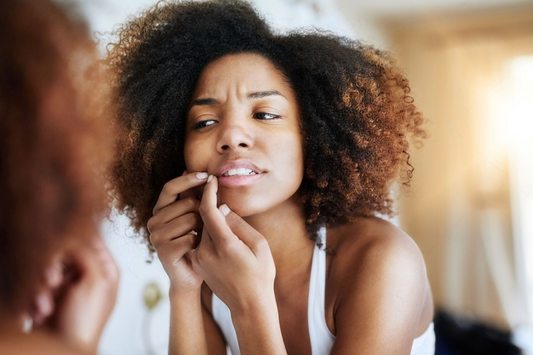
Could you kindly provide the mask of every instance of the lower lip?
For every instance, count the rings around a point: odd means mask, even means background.
[[[264,174],[265,173],[262,173],[258,174],[238,176],[222,176],[218,178],[219,184],[222,186],[234,187],[239,186],[244,186],[252,184],[261,178]]]

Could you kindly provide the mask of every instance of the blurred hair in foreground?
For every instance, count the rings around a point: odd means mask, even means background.
[[[111,132],[106,117],[109,107],[102,99],[109,98],[110,93],[104,84],[104,75],[96,65],[96,46],[90,38],[87,26],[71,9],[64,9],[51,1],[31,0],[0,1],[0,311],[4,314],[16,314],[27,308],[35,291],[44,281],[43,270],[52,256],[82,243],[97,233],[98,221],[106,209],[106,196],[104,178],[105,163],[110,160]]]

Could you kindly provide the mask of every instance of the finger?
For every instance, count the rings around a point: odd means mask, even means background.
[[[256,256],[263,248],[268,247],[268,242],[264,236],[242,219],[239,215],[232,211],[230,209],[225,203],[218,208],[225,217],[226,223],[231,230],[241,241],[249,247]]]
[[[197,201],[198,199],[194,191],[193,192],[193,188],[189,188],[191,189],[188,189],[179,194],[179,200],[183,200],[183,199],[191,197],[196,199]]]
[[[92,245],[97,254],[97,256],[101,266],[101,269],[105,277],[109,279],[116,279],[118,282],[119,275],[119,271],[118,266],[116,262],[111,253],[100,236],[97,236],[94,241]]]
[[[200,237],[199,244],[199,249],[200,247],[206,250],[209,250],[213,248],[213,246],[210,234],[205,225],[202,228],[201,239]]]
[[[178,199],[181,200],[188,197],[196,197],[195,192],[194,194],[193,189],[188,189],[184,191],[180,193],[179,192]],[[182,176],[187,174],[188,172],[186,169],[182,175]]]
[[[70,270],[69,272],[72,276],[70,284],[84,283],[87,285],[113,286],[114,291],[118,283],[119,275],[118,267],[114,259],[100,236],[96,235],[87,245],[72,250],[67,256],[70,258],[68,266]],[[67,274],[66,279],[70,278]]]
[[[204,172],[199,172],[197,173],[188,173],[182,176],[176,178],[169,181],[165,184],[153,209],[154,216],[158,211],[167,206],[176,201],[178,194],[179,194],[193,187],[206,183],[208,175]]]
[[[19,323],[17,324],[19,325],[18,329],[20,329],[26,334],[31,332],[33,328],[34,324],[33,325],[34,322],[32,318],[28,312],[23,312],[18,319]]]
[[[45,277],[46,283],[49,287],[54,288],[60,286],[63,281],[64,277],[63,271],[61,265],[59,261],[52,263],[54,264],[50,266],[45,269]]]
[[[53,313],[54,309],[54,300],[50,292],[40,292],[35,298],[35,302],[36,312],[33,318],[34,322],[38,325],[42,323],[49,316]]]
[[[45,283],[37,293],[32,302],[33,302],[29,309],[29,314],[37,326],[42,324],[53,312],[55,308],[55,303],[54,299],[65,279],[61,263],[57,260],[53,260],[48,267],[44,268],[44,275]]]
[[[65,260],[63,261],[66,266],[67,270],[65,274],[65,278],[64,285],[67,286],[78,282],[95,283],[102,281],[103,283],[118,282],[118,268],[114,260],[102,239],[98,234],[86,244],[71,250],[65,255]]]
[[[41,325],[47,317],[48,317],[53,313],[54,307],[54,303],[52,295],[50,292],[42,291],[34,298],[34,307],[31,311],[30,314],[32,318],[35,325]]]
[[[215,245],[228,241],[234,236],[233,233],[226,223],[224,216],[217,207],[217,199],[218,183],[217,178],[211,175],[210,177],[210,181],[206,184],[200,206],[199,211],[205,227],[209,233],[210,238]]]
[[[162,227],[154,231],[150,235],[150,241],[156,249],[162,245],[168,242],[186,234],[193,230],[200,231],[202,226],[202,221],[200,217],[197,213],[189,213],[179,217],[168,223]]]
[[[201,273],[201,269],[202,269],[200,261],[201,257],[200,256],[208,255],[212,254],[215,248],[212,243],[211,238],[208,231],[204,225],[201,236],[199,239],[198,245],[193,249],[186,254],[191,262],[193,267],[196,272]]]
[[[175,261],[180,260],[184,255],[193,250],[198,246],[199,238],[197,234],[189,233],[168,243],[165,247],[158,250],[159,257],[163,259],[168,259],[169,255]]]
[[[147,230],[151,233],[160,228],[165,224],[169,222],[182,215],[193,212],[198,213],[200,204],[200,201],[194,197],[188,197],[175,202],[162,209],[158,213],[148,220],[147,225]]]

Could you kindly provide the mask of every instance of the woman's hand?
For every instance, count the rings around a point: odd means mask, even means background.
[[[53,312],[39,328],[46,330],[85,352],[95,353],[100,336],[106,322],[115,304],[119,275],[118,269],[112,257],[100,237],[96,235],[90,243],[69,252],[60,261],[64,268],[64,274],[59,281],[62,283],[56,288],[53,303],[49,306],[53,308]]]
[[[208,177],[207,173],[186,173],[182,176],[174,179],[165,184],[160,194],[157,202],[153,210],[153,216],[148,222],[147,226],[152,244],[156,250],[164,268],[171,281],[171,290],[180,293],[200,290],[203,279],[192,267],[189,253],[198,243],[198,234],[203,224],[199,212],[200,201],[195,196],[191,189],[205,183]]]
[[[213,176],[204,189],[203,195],[199,210],[204,224],[201,240],[191,257],[194,269],[200,274],[214,293],[233,311],[247,310],[256,306],[260,300],[272,300],[274,295],[275,264],[267,240],[239,216],[231,211],[225,204],[217,208],[217,197],[218,183],[217,178]]]

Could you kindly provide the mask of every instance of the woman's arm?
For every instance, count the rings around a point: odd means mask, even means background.
[[[274,295],[270,296],[266,295],[262,299],[258,299],[256,303],[252,304],[247,307],[239,307],[239,310],[231,309],[233,323],[237,334],[241,354],[274,355],[280,355],[287,354],[282,335],[279,319],[277,305]]]
[[[209,355],[226,355],[226,343],[220,329],[215,322],[213,317],[212,304],[212,292],[205,283],[202,286],[202,310],[205,333],[206,336]]]
[[[200,292],[193,294],[181,294],[171,291],[170,294],[171,312],[170,333],[169,354],[193,354],[226,355],[226,344],[222,335],[212,316],[212,311],[210,306],[212,294],[207,286],[203,284]]]
[[[204,328],[201,303],[200,294],[199,290],[188,293],[182,293],[170,290],[170,295],[171,315],[169,345],[169,354],[173,355],[182,354],[189,354],[208,355],[208,350]]]
[[[226,344],[222,334],[215,322],[212,316],[211,301],[212,293],[205,283],[201,286],[201,294],[181,295],[175,292],[170,294],[171,304],[170,345],[169,350],[169,354],[195,354],[226,355]]]
[[[283,341],[274,291],[275,265],[267,240],[258,232],[225,205],[217,207],[217,196],[218,182],[216,177],[211,177],[205,187],[199,210],[204,224],[201,241],[191,256],[193,267],[215,293],[230,309],[238,340],[241,353],[259,355],[263,354],[282,355],[287,353]]]
[[[392,226],[386,226],[383,236],[370,238],[358,244],[345,248],[345,254],[336,261],[336,269],[330,270],[336,274],[338,292],[335,320],[337,337],[331,352],[332,355],[345,354],[371,355],[382,354],[409,355],[411,350],[412,342],[421,326],[425,329],[427,325],[419,324],[429,290],[423,257],[415,243],[403,232]]]
[[[203,280],[193,269],[190,258],[191,252],[197,245],[197,233],[201,228],[201,221],[198,211],[200,201],[196,199],[191,189],[205,183],[208,174],[202,173],[185,174],[170,181],[163,187],[153,211],[153,217],[147,222],[147,228],[150,233],[150,241],[156,250],[163,266],[170,279],[170,296],[171,312],[169,348],[169,354],[193,354],[203,355],[208,353],[202,315],[200,291]]]

